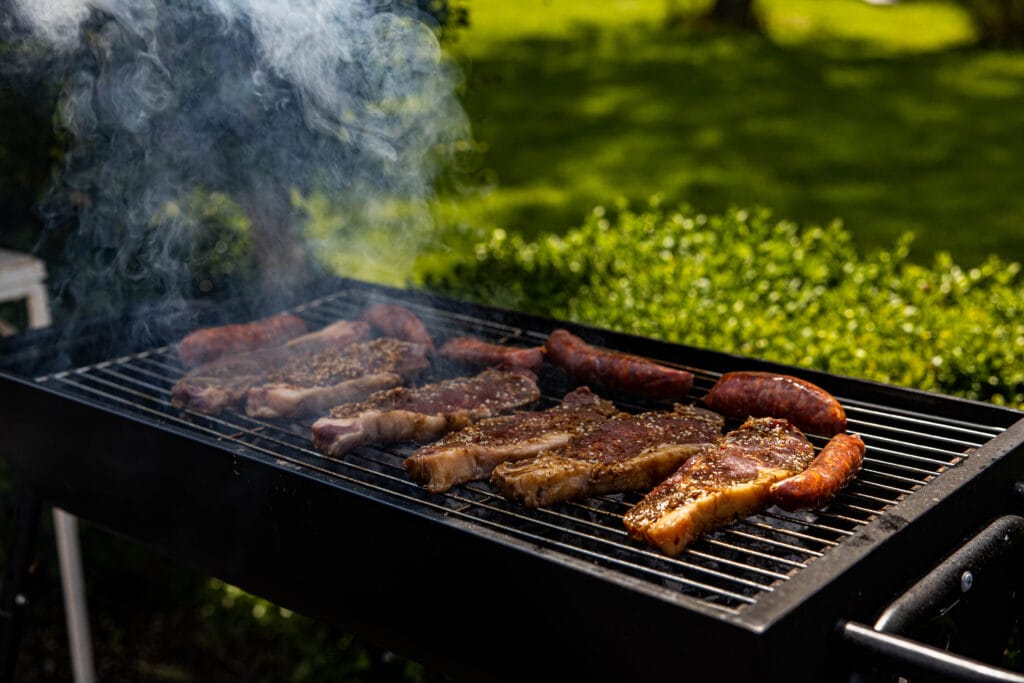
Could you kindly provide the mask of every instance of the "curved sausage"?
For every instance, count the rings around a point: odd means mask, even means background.
[[[432,356],[435,352],[435,346],[431,336],[418,316],[406,307],[396,304],[382,304],[369,305],[362,314],[362,319],[370,324],[379,334],[396,338],[409,342],[423,345],[428,355]]]
[[[858,472],[864,460],[865,445],[859,436],[842,433],[835,435],[823,448],[804,472],[775,483],[770,488],[770,495],[774,504],[789,511],[821,507],[833,499],[837,493],[849,483]]]
[[[815,384],[793,376],[757,371],[738,371],[724,373],[704,398],[705,405],[717,412],[739,419],[750,417],[776,417],[785,418],[805,432],[827,436],[832,436],[846,430],[846,418],[844,409],[835,397]]]
[[[180,361],[189,369],[231,353],[249,351],[282,343],[307,331],[307,324],[300,318],[292,314],[282,313],[251,322],[202,328],[187,335],[177,344],[176,349]]]
[[[692,389],[694,377],[690,372],[665,366],[643,357],[593,346],[566,330],[556,329],[550,333],[542,350],[552,362],[562,368],[570,378],[596,387],[624,392],[657,400],[672,400],[682,398]]]
[[[466,336],[450,338],[438,350],[439,355],[450,360],[469,364],[499,367],[504,369],[525,368],[537,374],[543,364],[544,356],[541,346],[529,347],[517,347],[487,342],[478,338]]]

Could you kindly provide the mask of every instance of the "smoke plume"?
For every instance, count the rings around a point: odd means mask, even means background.
[[[60,90],[54,119],[66,143],[60,172],[40,208],[48,233],[45,243],[62,245],[63,256],[51,266],[51,288],[59,310],[115,311],[138,299],[156,296],[183,303],[204,293],[230,294],[227,284],[254,279],[268,296],[303,285],[324,261],[324,249],[344,247],[344,237],[373,228],[359,222],[382,203],[395,208],[416,231],[400,240],[408,246],[428,238],[426,209],[437,176],[458,144],[468,139],[468,123],[454,93],[459,73],[443,57],[433,19],[410,2],[367,0],[14,0],[3,29],[17,59],[46,71]],[[336,202],[335,223],[310,231],[304,207],[315,194]],[[389,250],[365,254],[386,261]]]

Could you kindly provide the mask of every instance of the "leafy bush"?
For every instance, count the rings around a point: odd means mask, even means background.
[[[802,228],[791,221],[775,219],[767,209],[731,209],[720,215],[699,213],[686,206],[666,211],[654,200],[645,210],[595,208],[582,225],[564,235],[527,241],[498,229],[469,256],[447,266],[422,269],[422,284],[442,293],[632,333],[831,372],[1017,406],[1024,406],[1024,365],[1019,361],[1024,342],[1024,284],[1019,265],[991,257],[981,266],[965,271],[943,252],[927,267],[907,260],[912,238],[908,233],[892,249],[859,256],[841,222]]]

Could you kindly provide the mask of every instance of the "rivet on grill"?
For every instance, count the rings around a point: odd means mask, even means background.
[[[960,584],[961,592],[965,593],[971,590],[973,586],[974,580],[973,573],[969,570],[963,572],[960,579]]]

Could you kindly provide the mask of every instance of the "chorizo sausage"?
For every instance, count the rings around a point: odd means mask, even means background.
[[[407,308],[398,304],[386,304],[382,303],[369,306],[363,311],[362,319],[370,324],[379,334],[396,338],[412,343],[421,344],[425,349],[428,356],[435,355],[435,346],[433,340],[422,321],[417,315]]]
[[[785,418],[805,432],[831,437],[846,430],[846,417],[844,409],[835,397],[820,387],[808,381],[788,375],[754,371],[725,372],[704,398],[704,403],[713,410],[722,414],[739,419],[750,417],[774,417]]]
[[[543,364],[544,356],[541,346],[527,347],[517,347],[488,342],[478,338],[467,336],[450,338],[439,349],[439,355],[450,360],[468,364],[499,367],[504,369],[525,368],[537,374]]]
[[[249,351],[264,347],[280,344],[307,331],[307,324],[295,314],[282,313],[251,322],[202,328],[187,335],[177,343],[176,350],[180,361],[189,369],[231,353]]]
[[[678,400],[689,393],[693,386],[694,376],[688,371],[672,368],[643,357],[593,346],[565,329],[556,329],[550,333],[543,347],[543,351],[552,362],[563,369],[570,378],[594,387],[618,391],[657,400]]]
[[[821,507],[833,499],[838,492],[846,486],[859,471],[864,459],[865,446],[860,436],[844,433],[835,435],[821,450],[806,470],[801,473],[775,483],[770,488],[770,495],[773,503],[786,510],[791,511]]]

